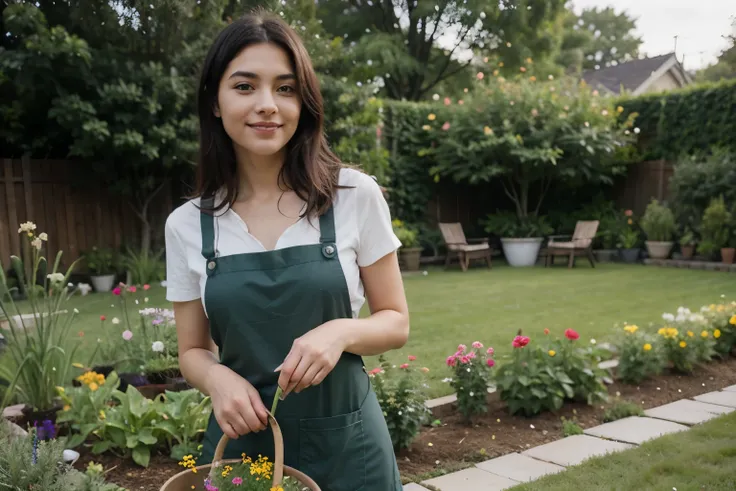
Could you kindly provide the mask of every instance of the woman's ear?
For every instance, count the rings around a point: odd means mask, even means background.
[[[221,116],[221,115],[218,102],[217,104],[216,102],[213,107],[213,114],[216,116],[214,117],[220,118]]]

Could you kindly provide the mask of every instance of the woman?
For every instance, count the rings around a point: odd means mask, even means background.
[[[378,185],[371,177],[344,166],[328,148],[323,132],[323,102],[311,61],[298,36],[282,19],[255,13],[230,24],[216,39],[205,61],[199,87],[200,149],[196,197],[175,210],[166,221],[168,299],[175,305],[181,371],[190,384],[212,397],[213,414],[205,434],[201,463],[210,461],[223,432],[231,439],[224,458],[239,458],[242,453],[272,455],[273,443],[265,414],[279,386],[284,392],[276,414],[284,434],[286,464],[304,471],[326,491],[397,491],[402,488],[386,422],[360,358],[403,347],[409,335],[409,319],[396,253],[400,243],[392,231],[389,209]],[[372,315],[362,319],[357,316],[366,298]]]

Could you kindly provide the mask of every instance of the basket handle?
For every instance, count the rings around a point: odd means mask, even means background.
[[[283,438],[282,433],[277,421],[270,411],[266,410],[269,422],[273,432],[275,456],[274,456],[273,479],[272,487],[277,487],[281,485],[283,481],[284,469],[284,455]],[[229,437],[225,434],[223,434],[215,450],[211,467],[210,468],[210,478],[213,477],[222,460],[226,447],[229,441]]]

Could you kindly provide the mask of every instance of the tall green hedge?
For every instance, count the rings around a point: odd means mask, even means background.
[[[635,125],[641,129],[639,145],[644,160],[657,159],[675,160],[683,154],[688,154],[713,147],[721,147],[736,150],[736,80],[722,82],[697,85],[684,89],[661,94],[647,94],[642,96],[621,98],[619,102],[624,108],[624,116],[633,112],[639,113]]]

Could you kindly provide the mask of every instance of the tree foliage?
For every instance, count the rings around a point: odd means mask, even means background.
[[[579,16],[573,30],[587,31],[590,35],[589,42],[585,50],[585,58],[582,66],[586,69],[602,68],[627,61],[638,57],[639,49],[643,40],[635,35],[636,21],[624,11],[616,13],[613,7],[600,8],[596,8],[584,9]]]

